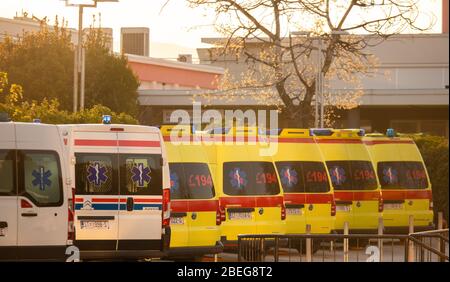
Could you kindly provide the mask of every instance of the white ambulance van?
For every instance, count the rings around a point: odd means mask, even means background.
[[[75,196],[75,245],[80,249],[81,259],[120,258],[136,259],[163,256],[170,243],[170,183],[168,163],[164,143],[159,129],[154,127],[130,125],[111,125],[106,118],[106,124],[64,125],[60,126],[66,156],[69,161],[69,169]]]
[[[0,260],[64,260],[67,246],[72,244],[73,230],[71,220],[70,202],[72,198],[67,180],[67,172],[63,154],[62,142],[57,126],[32,123],[21,123],[9,122],[4,117],[0,122]]]

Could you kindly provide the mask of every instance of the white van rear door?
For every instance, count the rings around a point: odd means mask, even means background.
[[[18,167],[18,256],[25,259],[58,258],[64,258],[68,232],[68,200],[63,188],[65,176],[63,168],[61,146],[57,129],[53,126],[37,126],[32,124],[16,125]]]
[[[139,133],[125,132],[123,133],[118,133],[119,153],[120,189],[120,199],[121,207],[119,213],[119,239],[118,250],[160,250],[161,246],[162,222],[162,176],[161,143],[159,133]]]
[[[0,124],[1,131],[0,138],[0,196],[0,260],[5,259],[12,259],[16,258],[17,236],[17,186],[14,180],[16,163],[15,158],[15,139],[14,124],[10,123]]]
[[[75,184],[76,182],[75,210],[76,245],[83,251],[115,251],[117,248],[117,242],[119,225],[118,220],[119,200],[118,196],[117,145],[117,133],[109,132],[81,132],[79,131],[74,133],[74,156],[76,161],[75,168]]]

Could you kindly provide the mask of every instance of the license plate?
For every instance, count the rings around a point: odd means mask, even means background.
[[[403,204],[397,203],[399,204],[384,204],[384,209],[391,210],[399,210],[403,209]]]
[[[6,236],[6,228],[0,228],[0,236]]]
[[[287,208],[286,210],[286,214],[289,215],[302,215],[302,209],[298,208]]]
[[[249,220],[253,217],[252,216],[251,212],[230,212],[229,215],[229,219],[232,220]]]
[[[349,205],[337,205],[336,207],[336,211],[345,212],[350,212],[351,208]]]
[[[81,229],[98,230],[103,230],[108,229],[110,228],[109,223],[109,221],[82,221],[80,223],[81,225]]]
[[[170,221],[171,224],[178,225],[183,225],[184,223],[185,222],[183,217],[172,217]]]

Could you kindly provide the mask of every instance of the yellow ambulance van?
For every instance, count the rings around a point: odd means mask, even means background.
[[[322,234],[330,233],[334,228],[335,215],[336,213],[333,191],[331,187],[329,177],[322,154],[309,129],[285,128],[271,133],[271,142],[278,142],[278,148],[277,152],[273,157],[284,193],[286,212],[286,233],[290,234],[301,233],[305,233],[307,224],[311,225],[311,233]],[[273,139],[274,133],[278,135],[276,139]]]
[[[384,205],[383,220],[386,233],[408,233],[409,219],[411,215],[414,217],[414,231],[420,231],[428,230],[433,228],[433,206],[431,185],[427,171],[420,153],[415,143],[411,138],[390,136],[378,134],[368,134],[363,139],[364,143],[369,151],[381,186]]]
[[[262,140],[265,144],[258,142],[258,127],[234,127],[232,128],[223,128],[219,130],[214,129],[211,131],[214,141],[213,149],[209,148],[209,153],[215,155],[217,167],[216,172],[216,190],[219,196],[220,205],[223,215],[221,227],[222,241],[226,249],[236,249],[238,234],[284,234],[286,213],[283,195],[272,158],[261,154],[261,150],[267,145],[267,140]]]
[[[187,139],[180,142],[171,139],[171,133],[175,130],[173,126],[162,126],[161,128],[167,151],[169,163],[171,190],[171,240],[169,256],[174,257],[185,257],[194,258],[203,256],[205,254],[214,254],[222,252],[223,246],[220,240],[220,228],[221,220],[218,197],[215,190],[215,184],[212,174],[208,157],[204,146],[200,143],[195,144],[193,138],[191,128],[188,124],[187,126],[178,126],[177,130],[180,134],[185,129]]]
[[[351,233],[373,233],[377,232],[379,219],[383,211],[383,204],[381,196],[381,191],[371,159],[366,147],[362,141],[364,130],[354,129],[311,129],[311,133],[314,137],[324,157],[331,180],[334,191],[334,196],[336,203],[336,215],[335,228],[337,232],[342,232],[344,227],[344,222],[348,222]]]

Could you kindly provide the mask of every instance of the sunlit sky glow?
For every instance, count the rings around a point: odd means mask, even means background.
[[[214,19],[214,14],[203,9],[190,9],[184,0],[172,0],[161,10],[166,0],[119,0],[119,3],[100,3],[98,7],[85,9],[84,22],[85,28],[92,23],[92,16],[101,13],[102,27],[112,27],[114,31],[114,48],[117,52],[120,48],[120,27],[150,27],[150,56],[154,57],[175,58],[178,53],[195,53],[195,48],[206,46],[201,43],[201,37],[218,37],[212,26]],[[69,27],[78,27],[78,10],[73,7],[66,7],[64,1],[58,0],[0,0],[0,17],[13,18],[16,14],[20,14],[24,11],[39,18],[47,17],[53,20],[55,16],[64,17],[68,22]],[[436,24],[430,32],[441,33],[441,0],[421,0],[421,9],[436,16]]]

